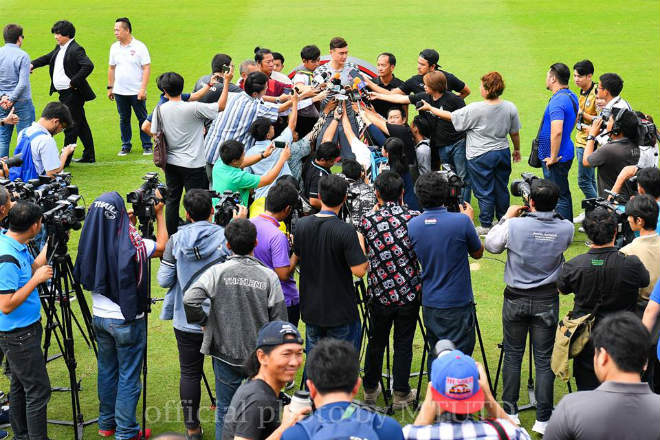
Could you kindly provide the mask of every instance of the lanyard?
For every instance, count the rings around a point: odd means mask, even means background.
[[[317,214],[328,215],[329,215],[337,217],[337,215],[334,211],[326,210],[322,210]]]
[[[261,217],[265,219],[271,223],[275,226],[279,228],[279,222],[273,218],[264,214],[259,214],[259,217]]]

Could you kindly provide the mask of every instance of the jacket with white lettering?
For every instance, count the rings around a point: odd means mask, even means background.
[[[244,365],[250,354],[255,350],[258,330],[269,321],[288,320],[286,306],[280,282],[274,271],[263,264],[252,256],[232,255],[224,263],[213,266],[203,273],[184,294],[184,308],[188,322],[198,324],[205,327],[201,352],[218,358],[233,365]],[[208,316],[203,310],[202,304],[207,297],[211,302]]]

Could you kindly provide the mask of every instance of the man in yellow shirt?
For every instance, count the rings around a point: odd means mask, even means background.
[[[586,198],[593,198],[597,197],[597,189],[594,168],[585,167],[581,164],[589,129],[594,118],[598,114],[598,110],[596,106],[596,94],[597,84],[592,81],[594,71],[594,67],[591,61],[587,60],[578,61],[574,66],[574,81],[579,89],[579,93],[578,100],[579,106],[576,126],[575,143],[578,168],[578,185]],[[584,212],[573,221],[580,224],[584,218]]]

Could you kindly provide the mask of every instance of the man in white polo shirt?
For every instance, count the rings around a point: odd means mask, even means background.
[[[132,36],[132,27],[128,18],[123,17],[117,19],[114,26],[114,34],[118,41],[113,44],[110,49],[108,79],[108,98],[116,102],[120,118],[120,125],[122,146],[118,156],[125,156],[130,152],[132,135],[130,120],[131,120],[131,107],[139,121],[139,128],[147,117],[146,102],[146,89],[150,74],[150,56],[146,47],[143,43]],[[152,154],[152,145],[150,137],[139,129],[144,155]]]

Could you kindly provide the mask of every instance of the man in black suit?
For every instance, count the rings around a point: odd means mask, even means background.
[[[75,138],[79,137],[84,147],[83,156],[75,162],[82,162],[91,163],[95,162],[95,152],[92,134],[85,115],[84,103],[96,97],[86,79],[91,73],[94,67],[93,63],[87,56],[83,47],[73,40],[75,33],[75,28],[71,22],[63,20],[55,23],[51,30],[58,44],[53,51],[32,61],[32,69],[48,65],[51,78],[50,94],[56,91],[59,93],[59,100],[69,108],[73,119],[73,125],[65,130],[65,145],[77,143]]]

